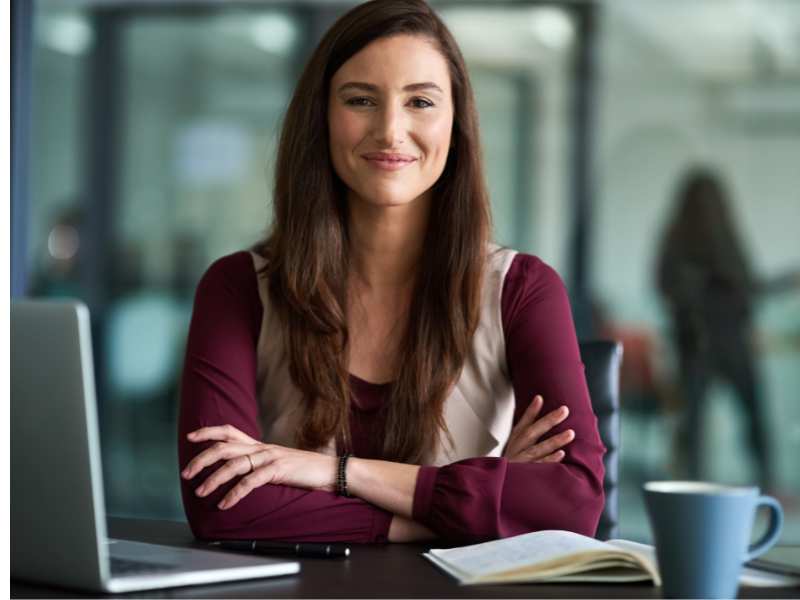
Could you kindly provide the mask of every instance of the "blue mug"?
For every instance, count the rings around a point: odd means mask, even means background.
[[[779,538],[783,521],[783,511],[778,501],[772,497],[759,495],[758,487],[742,487],[690,481],[647,482],[644,486],[645,501],[654,537],[657,558],[663,583],[663,595],[667,598],[736,598],[742,564],[762,554],[771,548]],[[767,532],[753,545],[748,544],[757,509],[763,506],[771,510]]]

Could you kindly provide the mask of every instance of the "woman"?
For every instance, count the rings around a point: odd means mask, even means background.
[[[473,97],[463,59],[448,29],[422,0],[377,1],[360,5],[341,17],[324,37],[303,72],[287,112],[277,157],[273,231],[251,252],[236,253],[214,263],[198,286],[183,378],[179,447],[185,509],[194,534],[201,538],[258,538],[364,542],[420,540],[437,536],[460,541],[491,539],[544,528],[569,529],[593,536],[603,505],[603,449],[589,401],[567,298],[559,277],[538,259],[488,245],[490,224]]]
[[[763,280],[754,273],[730,208],[729,195],[720,176],[708,167],[693,167],[684,174],[676,193],[674,214],[666,229],[658,255],[657,286],[672,316],[674,341],[679,356],[681,384],[685,408],[676,445],[680,467],[685,469],[692,479],[703,477],[705,397],[712,380],[717,378],[731,385],[745,413],[751,451],[756,460],[761,489],[773,490],[774,482],[769,446],[769,434],[760,391],[761,387],[753,331],[753,315],[755,302],[763,295],[796,289],[800,283],[797,270],[769,280]]]

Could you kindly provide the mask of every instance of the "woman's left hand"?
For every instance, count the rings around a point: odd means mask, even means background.
[[[205,480],[194,492],[204,498],[225,483],[238,476],[245,475],[223,498],[218,507],[223,510],[233,507],[254,489],[267,484],[285,485],[313,490],[334,491],[337,463],[336,457],[259,442],[230,425],[201,428],[188,434],[186,439],[195,443],[213,441],[217,443],[195,456],[181,472],[183,479],[190,480],[205,468],[222,460],[226,462]]]

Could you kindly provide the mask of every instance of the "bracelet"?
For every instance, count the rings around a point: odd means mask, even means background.
[[[338,496],[351,497],[347,490],[346,469],[346,465],[348,458],[352,455],[349,453],[345,453],[339,457],[336,485],[336,492]]]

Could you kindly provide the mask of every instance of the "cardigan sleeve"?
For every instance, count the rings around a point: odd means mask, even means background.
[[[187,433],[204,426],[230,424],[256,439],[261,439],[256,389],[256,350],[263,312],[252,260],[248,252],[240,252],[220,259],[211,266],[201,280],[196,292],[182,378],[178,440],[179,463],[182,470],[195,455],[212,444],[191,443],[186,438]],[[205,469],[190,481],[181,479],[181,491],[187,520],[195,536],[202,539],[247,538],[279,539],[297,541],[386,542],[392,515],[360,499],[341,497],[325,491],[310,491],[282,485],[265,485],[254,490],[231,509],[221,511],[215,506],[239,478],[233,480],[205,498],[198,498],[193,492],[209,474],[221,466],[221,462]]]
[[[514,420],[515,425],[536,394],[544,396],[541,416],[565,403],[570,411],[568,418],[552,430],[551,435],[572,428],[577,436],[565,449],[566,455],[560,463],[513,463],[504,458],[488,457],[471,458],[441,467],[423,466],[418,476],[413,505],[413,518],[443,537],[457,541],[471,542],[510,536],[537,530],[564,529],[593,537],[604,505],[603,479],[604,469],[602,460],[605,449],[600,439],[595,415],[592,409],[565,287],[556,272],[536,257],[520,254],[514,259],[504,282],[501,309],[508,365],[516,402]]]

